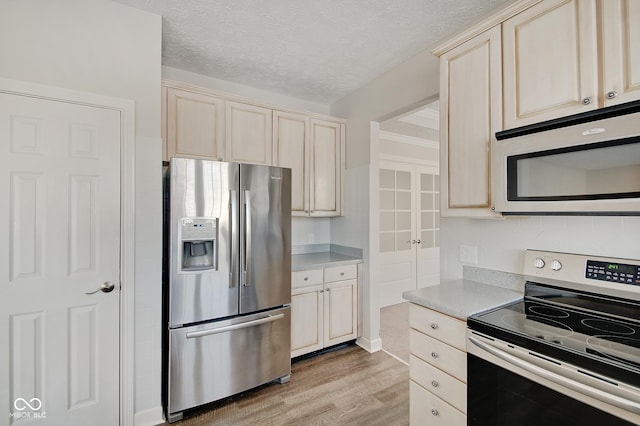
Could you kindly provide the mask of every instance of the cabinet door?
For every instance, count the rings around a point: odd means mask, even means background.
[[[308,135],[309,121],[307,116],[298,114],[273,111],[273,128],[274,162],[277,166],[292,168],[291,179],[292,193],[291,197],[292,215],[297,216],[309,216],[309,139]]]
[[[167,88],[166,115],[167,124],[166,130],[167,160],[173,156],[208,159],[222,159],[224,152],[224,116],[225,100],[215,97],[172,88]]]
[[[602,2],[603,22],[603,86],[604,102],[607,106],[619,103],[640,99],[640,24],[640,3],[636,0],[608,0]]]
[[[324,301],[324,345],[327,346],[333,345],[357,338],[357,280],[353,279],[325,284]]]
[[[324,314],[323,299],[323,285],[314,286],[292,289],[291,314],[291,358],[323,348],[323,328],[324,324],[323,319]]]
[[[441,171],[441,216],[490,216],[495,214],[491,212],[490,169],[491,146],[495,137],[495,132],[501,130],[501,102],[502,98],[501,85],[501,46],[500,27],[494,27],[444,54],[441,58]]]
[[[310,216],[339,216],[341,212],[341,171],[342,167],[341,158],[342,142],[341,125],[338,123],[315,119],[310,119],[310,128],[311,159],[310,170],[311,174],[310,183]]]
[[[507,129],[598,108],[596,16],[595,0],[546,0],[503,22],[504,70],[504,127]]]
[[[227,161],[256,164],[272,165],[272,110],[252,105],[236,102],[226,101],[226,123]]]

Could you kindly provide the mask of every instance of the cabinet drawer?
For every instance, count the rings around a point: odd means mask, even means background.
[[[292,280],[291,284],[293,288],[303,287],[316,285],[323,284],[323,269],[314,269],[312,270],[296,271],[292,272]]]
[[[415,304],[411,304],[409,314],[410,327],[411,327],[439,340],[464,351],[466,350],[466,322],[460,320],[438,312]]]
[[[466,384],[427,363],[418,357],[410,355],[410,378],[432,393],[462,412],[466,414]]]
[[[421,425],[466,426],[466,415],[428,391],[414,381],[410,379],[410,425]]]
[[[348,265],[330,267],[326,267],[324,271],[325,273],[325,283],[339,281],[357,278],[357,265],[353,264]]]
[[[430,364],[466,383],[467,372],[466,359],[466,353],[435,339],[428,336],[414,329],[410,329],[410,352]]]

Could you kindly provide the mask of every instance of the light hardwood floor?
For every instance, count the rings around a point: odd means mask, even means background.
[[[409,302],[402,303],[381,308],[380,313],[380,336],[382,339],[383,350],[392,355],[400,359],[408,365],[410,349],[409,346]]]
[[[201,412],[193,413],[185,420],[172,424],[176,426],[229,425],[237,426],[249,425],[409,425],[409,370],[407,366],[382,351],[371,354],[355,345],[350,345],[344,348],[293,363],[291,381],[286,384],[271,384],[208,406]]]

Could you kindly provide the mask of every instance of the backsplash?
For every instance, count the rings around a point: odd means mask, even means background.
[[[463,277],[464,279],[498,287],[517,291],[524,292],[525,277],[520,274],[511,273],[472,266],[467,265],[463,265]]]

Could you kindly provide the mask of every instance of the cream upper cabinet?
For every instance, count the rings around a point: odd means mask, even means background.
[[[165,160],[175,156],[184,157],[212,159],[222,159],[224,155],[224,125],[225,103],[224,99],[174,88],[166,88],[166,148]]]
[[[306,115],[277,111],[273,111],[273,129],[274,163],[278,166],[291,168],[292,172],[291,177],[292,194],[291,198],[292,216],[309,216],[309,180],[310,176],[309,167],[310,160],[309,141],[309,119]]]
[[[546,0],[505,21],[503,25],[504,89],[504,129],[512,128],[598,108],[597,20],[595,0]]]
[[[442,55],[440,64],[441,80],[440,92],[441,114],[440,136],[441,140],[441,216],[497,216],[491,209],[492,203],[490,187],[490,163],[491,147],[496,131],[502,130],[501,53],[501,36],[500,27],[496,26],[465,42]]]
[[[603,49],[602,60],[603,83],[602,92],[604,96],[604,105],[610,105],[640,99],[640,2],[636,0],[607,0],[602,2],[602,45]]]
[[[254,105],[231,101],[226,101],[226,161],[244,163],[272,165],[272,110]]]
[[[305,115],[278,111],[273,112],[273,129],[274,163],[279,166],[292,168],[292,214],[296,216],[337,216],[341,214],[342,149],[343,129],[341,123],[311,118]]]
[[[342,180],[343,142],[343,127],[340,123],[310,118],[310,169],[309,212],[310,216],[337,216],[341,214]]]

